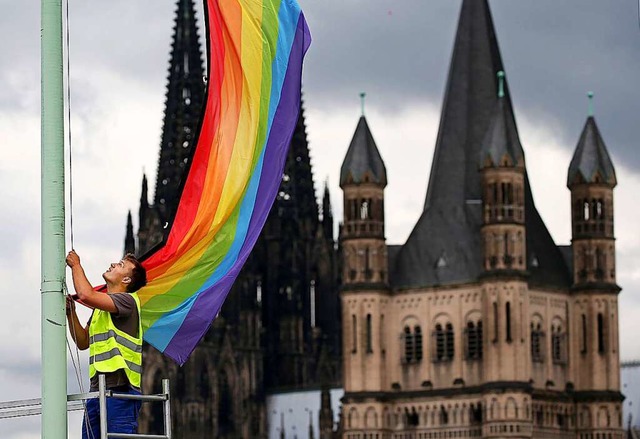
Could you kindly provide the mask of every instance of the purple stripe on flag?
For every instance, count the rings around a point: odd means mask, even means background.
[[[181,365],[185,363],[192,351],[208,330],[213,319],[218,313],[236,278],[254,246],[263,227],[275,199],[275,195],[280,185],[288,150],[300,110],[302,59],[312,40],[302,12],[298,20],[296,34],[291,51],[281,96],[274,118],[265,150],[264,164],[253,213],[246,238],[236,261],[227,274],[214,285],[200,293],[181,326],[165,349],[163,353]]]

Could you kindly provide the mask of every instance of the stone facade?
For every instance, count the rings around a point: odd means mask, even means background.
[[[341,170],[345,217],[340,236],[343,255],[342,307],[344,387],[341,438],[350,439],[521,438],[618,439],[624,438],[619,374],[618,313],[613,224],[613,189],[616,183],[614,170],[592,115],[588,119],[569,168],[573,237],[571,247],[556,247],[534,206],[512,107],[487,1],[464,0],[456,39],[424,213],[404,246],[388,246],[384,236],[384,191],[387,176],[375,171],[384,168],[370,131],[355,134]]]

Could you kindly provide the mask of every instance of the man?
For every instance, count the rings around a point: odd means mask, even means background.
[[[77,294],[76,299],[88,306],[94,308],[92,315],[86,326],[82,326],[75,311],[75,303],[71,297],[67,296],[67,315],[71,336],[80,350],[90,349],[89,372],[91,383],[90,391],[98,391],[98,374],[105,374],[107,388],[118,393],[140,394],[142,366],[142,332],[140,318],[140,303],[136,292],[146,284],[146,271],[133,255],[127,254],[118,262],[112,263],[103,275],[106,284],[107,294],[95,291],[86,276],[79,257],[74,250],[67,254],[66,263],[71,268],[74,287]],[[137,432],[137,419],[141,403],[138,401],[107,398],[108,433],[127,433],[132,434]],[[95,439],[100,437],[99,402],[96,398],[87,401],[87,411],[83,424],[82,439]]]

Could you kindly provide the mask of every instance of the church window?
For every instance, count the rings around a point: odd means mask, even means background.
[[[494,332],[493,341],[494,343],[498,341],[499,325],[498,311],[498,307],[497,302],[493,302],[492,306],[493,310],[494,328],[493,327]]]
[[[505,324],[506,336],[506,341],[510,343],[511,341],[512,343],[512,336],[511,315],[511,309],[510,302],[507,302],[505,306],[505,312],[506,320]]]
[[[452,324],[447,322],[444,328],[442,324],[438,323],[435,326],[432,336],[434,340],[433,361],[438,362],[452,361],[454,356],[454,332]]]
[[[357,351],[357,317],[354,315],[352,315],[352,353],[356,353]]]
[[[583,203],[583,220],[587,220],[587,222],[590,218],[590,211],[589,204],[588,200],[584,200]]]
[[[414,337],[415,359],[417,362],[421,361],[423,357],[422,334],[420,326],[416,325],[414,328]]]
[[[605,339],[604,322],[604,318],[602,313],[598,313],[597,319],[598,341],[598,352],[602,354],[603,353],[605,353]]]
[[[372,347],[372,319],[371,314],[367,314],[366,319],[366,351],[367,353],[371,353],[373,352]]]
[[[435,354],[435,361],[443,361],[445,357],[445,335],[441,324],[436,324],[434,333],[436,350]]]
[[[384,341],[385,329],[384,316],[382,313],[380,316],[380,334],[379,332],[380,346],[381,351],[384,355],[385,350],[385,346]]]
[[[451,323],[446,323],[445,340],[445,359],[451,361],[454,356],[454,332],[453,327]]]
[[[552,359],[554,364],[564,364],[566,360],[565,359],[565,334],[563,333],[562,326],[558,324],[559,325],[552,325]]]
[[[414,358],[414,339],[413,335],[409,326],[405,326],[403,335],[404,345],[404,362],[409,363],[413,362]]]
[[[582,313],[581,318],[581,325],[582,329],[581,340],[581,353],[584,353],[583,354],[587,352],[587,326],[586,315]]]
[[[467,360],[478,360],[482,358],[482,322],[478,320],[477,324],[471,321],[467,322],[466,335],[466,356]]]
[[[531,322],[531,355],[532,361],[537,362],[544,362],[544,332],[541,323]]]
[[[361,204],[360,211],[360,219],[363,220],[369,219],[369,203],[367,200],[363,200]]]

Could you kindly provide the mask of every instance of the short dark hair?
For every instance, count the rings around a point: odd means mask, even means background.
[[[139,290],[146,285],[147,281],[146,270],[134,255],[128,252],[122,259],[133,264],[134,268],[133,266],[131,277],[131,282],[127,286],[127,293],[133,293]]]

